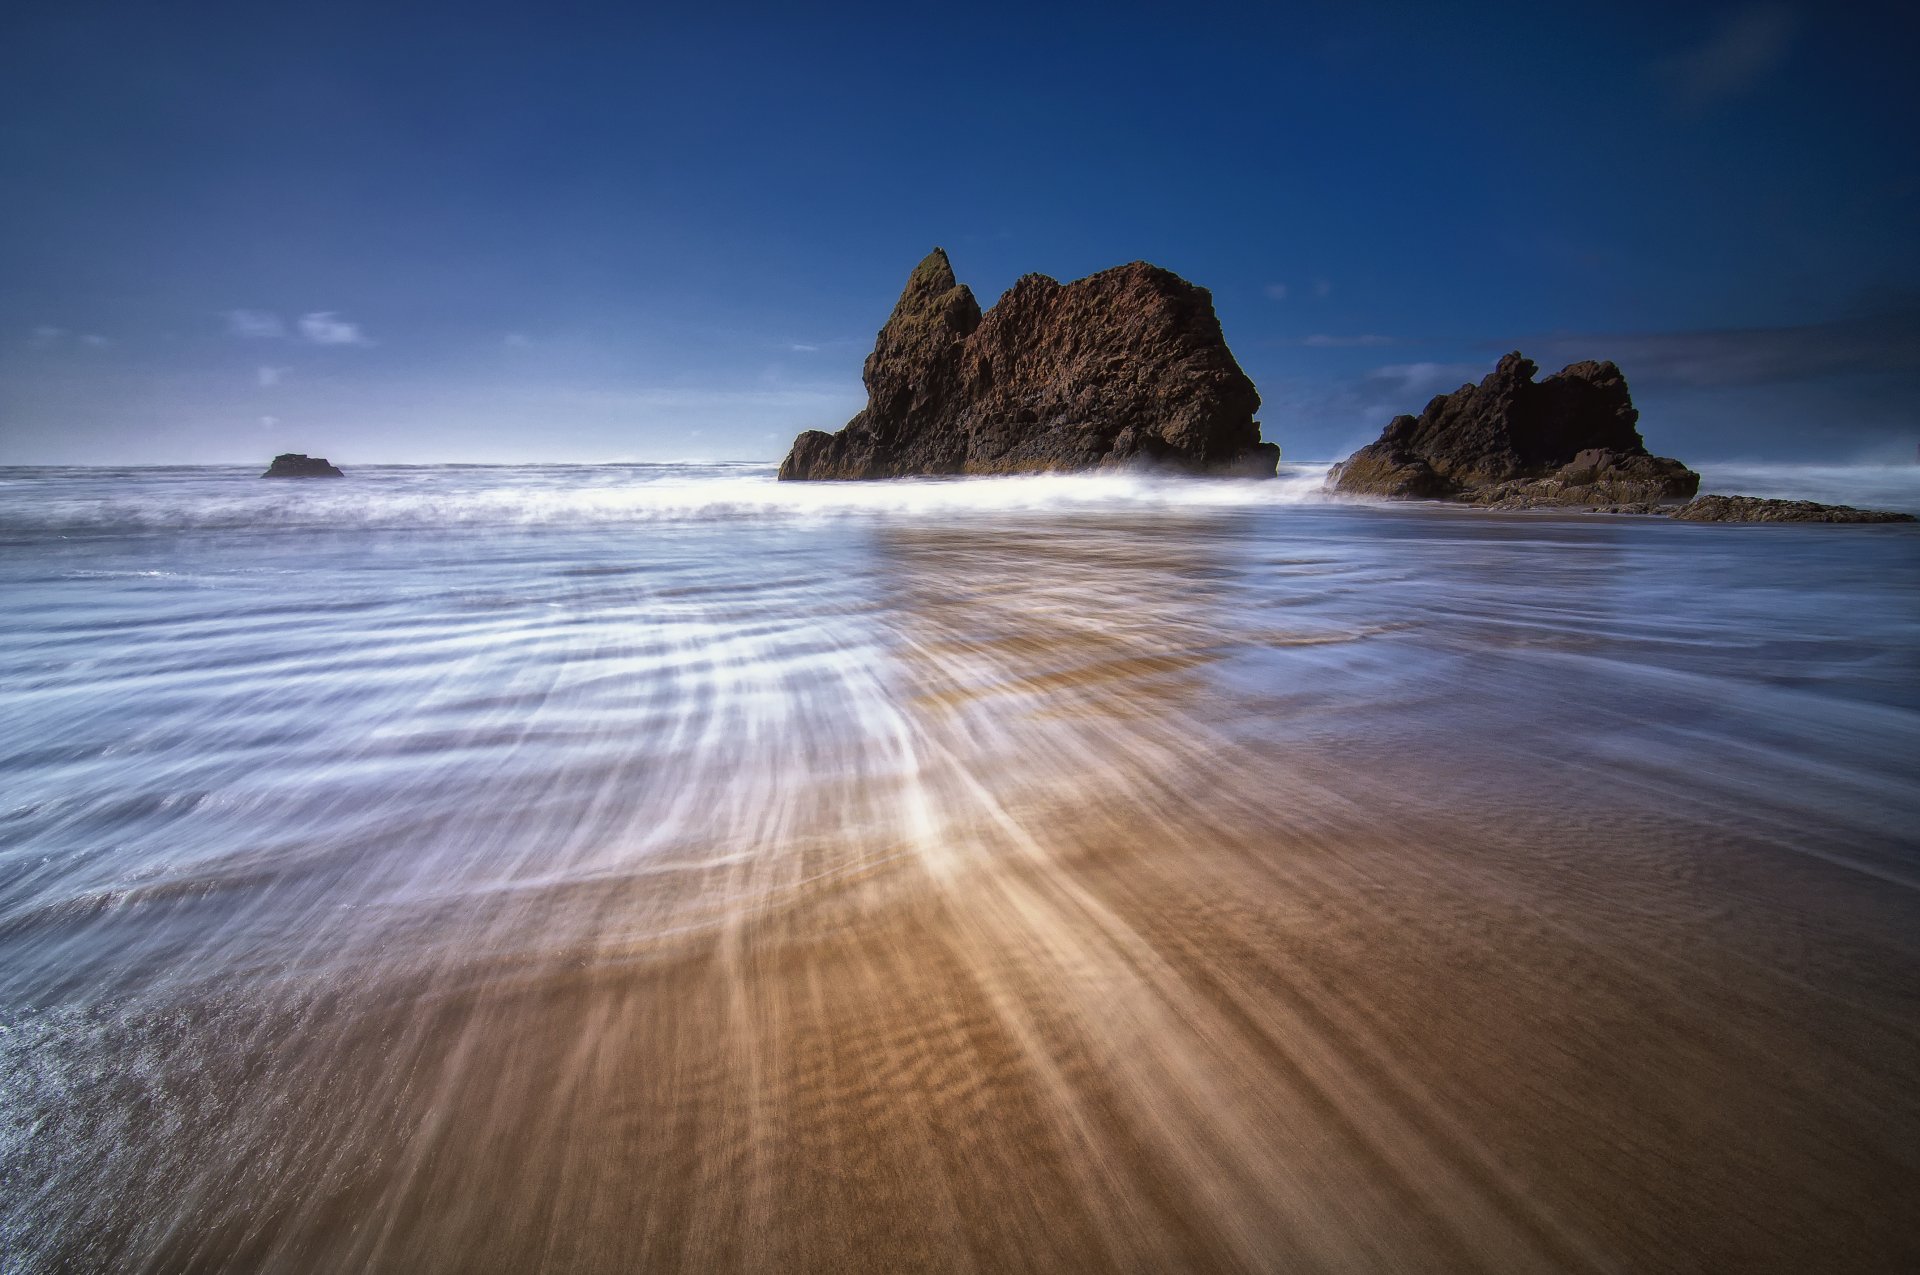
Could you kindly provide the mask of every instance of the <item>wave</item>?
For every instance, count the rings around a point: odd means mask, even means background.
[[[218,469],[134,471],[52,471],[39,485],[9,472],[15,499],[0,510],[0,532],[125,532],[240,529],[327,530],[647,524],[681,522],[814,520],[1224,508],[1303,504],[1321,501],[1326,464],[1285,465],[1275,480],[1195,480],[1185,477],[1105,474],[897,480],[851,483],[779,483],[771,465],[684,465],[680,466],[359,468],[345,481],[264,484],[247,471]]]
[[[772,464],[721,463],[624,465],[356,467],[345,481],[262,482],[252,467],[0,470],[0,535],[129,534],[202,530],[327,531],[649,525],[722,522],[799,523],[839,520],[966,519],[974,516],[1117,515],[1155,511],[1252,509],[1357,502],[1328,496],[1323,489],[1328,463],[1287,463],[1273,480],[1208,479],[1134,474],[1096,474],[890,480],[852,483],[779,483]],[[1920,512],[1920,466],[1723,462],[1702,464],[1702,490]]]

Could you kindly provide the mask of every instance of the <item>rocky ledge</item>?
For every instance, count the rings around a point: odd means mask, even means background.
[[[276,455],[269,468],[262,476],[269,478],[304,477],[344,477],[343,472],[323,458],[294,453]]]
[[[1228,349],[1208,291],[1143,261],[1119,266],[1065,285],[1039,274],[1023,276],[984,316],[970,289],[956,280],[946,254],[936,247],[915,269],[863,368],[869,403],[838,433],[801,433],[779,470],[780,479],[850,479],[1153,467],[1208,473],[1272,476],[1280,449],[1259,439],[1259,395]]]
[[[1651,455],[1637,430],[1638,415],[1621,372],[1612,362],[1579,362],[1536,383],[1536,365],[1517,351],[1506,355],[1484,381],[1432,399],[1418,417],[1402,414],[1389,423],[1381,437],[1332,469],[1328,489],[1339,493],[1421,499],[1443,499],[1507,509],[1553,506],[1643,511],[1689,499],[1698,490],[1699,476],[1677,460]]]
[[[1915,522],[1915,515],[1904,513],[1861,509],[1844,505],[1831,505],[1799,500],[1766,499],[1748,496],[1710,494],[1702,496],[1670,515],[1678,520],[1697,522],[1791,522],[1860,523]]]

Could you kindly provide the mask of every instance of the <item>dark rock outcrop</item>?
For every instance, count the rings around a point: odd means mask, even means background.
[[[957,283],[945,253],[937,247],[916,267],[863,368],[869,403],[840,432],[804,431],[779,469],[781,479],[851,479],[1161,466],[1196,472],[1272,476],[1279,448],[1260,440],[1257,393],[1228,350],[1208,292],[1144,261],[1117,267],[1065,285],[1039,274],[1023,276],[984,316],[967,286]]]
[[[323,458],[294,453],[276,455],[268,470],[261,476],[269,478],[300,477],[344,477],[343,472]]]
[[[1502,358],[1494,371],[1480,383],[1432,399],[1420,416],[1396,416],[1379,438],[1330,471],[1328,489],[1341,493],[1407,498],[1447,499],[1501,508],[1654,506],[1687,500],[1698,490],[1699,476],[1676,460],[1650,455],[1637,430],[1638,415],[1620,370],[1612,362],[1580,362],[1536,383],[1536,364],[1515,351]]]
[[[1867,523],[1916,522],[1913,514],[1886,511],[1866,510],[1844,505],[1832,505],[1800,500],[1767,499],[1748,496],[1710,494],[1701,496],[1682,508],[1671,512],[1675,519],[1694,522],[1788,522]]]

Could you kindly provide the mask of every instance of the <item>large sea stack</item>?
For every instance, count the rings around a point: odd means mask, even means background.
[[[984,315],[969,288],[957,282],[945,252],[936,247],[915,269],[863,368],[869,404],[836,434],[810,430],[799,435],[778,473],[781,479],[851,479],[1154,467],[1205,473],[1272,476],[1279,448],[1260,439],[1257,393],[1227,347],[1208,291],[1143,261],[1119,266],[1065,285],[1035,273],[1023,277]]]
[[[1403,498],[1445,499],[1506,508],[1557,506],[1653,509],[1692,498],[1699,486],[1699,475],[1676,460],[1650,455],[1637,429],[1638,416],[1622,374],[1612,362],[1579,362],[1536,383],[1536,365],[1517,351],[1506,355],[1484,381],[1432,399],[1419,416],[1396,416],[1378,439],[1333,468],[1327,483],[1335,492]]]
[[[269,468],[262,476],[267,478],[302,477],[344,477],[344,473],[325,458],[296,453],[278,454],[272,461]]]

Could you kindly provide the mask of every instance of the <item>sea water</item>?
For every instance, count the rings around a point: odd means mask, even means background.
[[[1920,532],[1910,526],[1735,526],[1328,500],[1316,465],[1262,483],[1097,476],[781,485],[767,465],[353,467],[345,480],[267,482],[236,468],[0,470],[0,1246],[9,1269],[480,1265],[629,1268],[1019,1259],[1078,1235],[1113,1263],[1389,1262],[1443,1250],[1467,1264],[1590,1264],[1663,1250],[1739,1259],[1748,1218],[1708,1185],[1696,1214],[1647,1211],[1628,1182],[1679,1155],[1629,1081],[1575,1068],[1552,1008],[1580,1001],[1676,1015],[1714,988],[1747,998],[1643,1045],[1619,1026],[1621,1057],[1669,1069],[1673,1094],[1760,1085],[1769,1013],[1821,1028],[1777,1044],[1800,1092],[1835,1069],[1865,1103],[1774,1112],[1781,1157],[1821,1146],[1798,1204],[1751,1203],[1816,1252],[1847,1233],[1882,1258],[1913,1238],[1870,1200],[1912,1177],[1920,921]],[[1920,510],[1920,471],[1738,466],[1706,487]],[[1590,1155],[1562,1173],[1520,1127],[1526,1085],[1592,1096],[1609,1134],[1561,1104],[1532,1123]],[[1505,1096],[1479,1090],[1459,1016],[1549,1024],[1499,1049]],[[1305,990],[1334,971],[1370,1027],[1335,1036]],[[830,1145],[882,1128],[862,1158],[781,1168],[815,1125]],[[863,1042],[819,1088],[777,1080],[834,1040]],[[987,1140],[942,1161],[912,1150],[948,1124]],[[1025,1207],[990,1225],[971,1204],[1026,1178]],[[1612,1189],[1641,1218],[1625,1230],[1597,1216]],[[1085,1176],[1026,1162],[1055,1142]],[[926,979],[919,1003],[874,1007]]]

